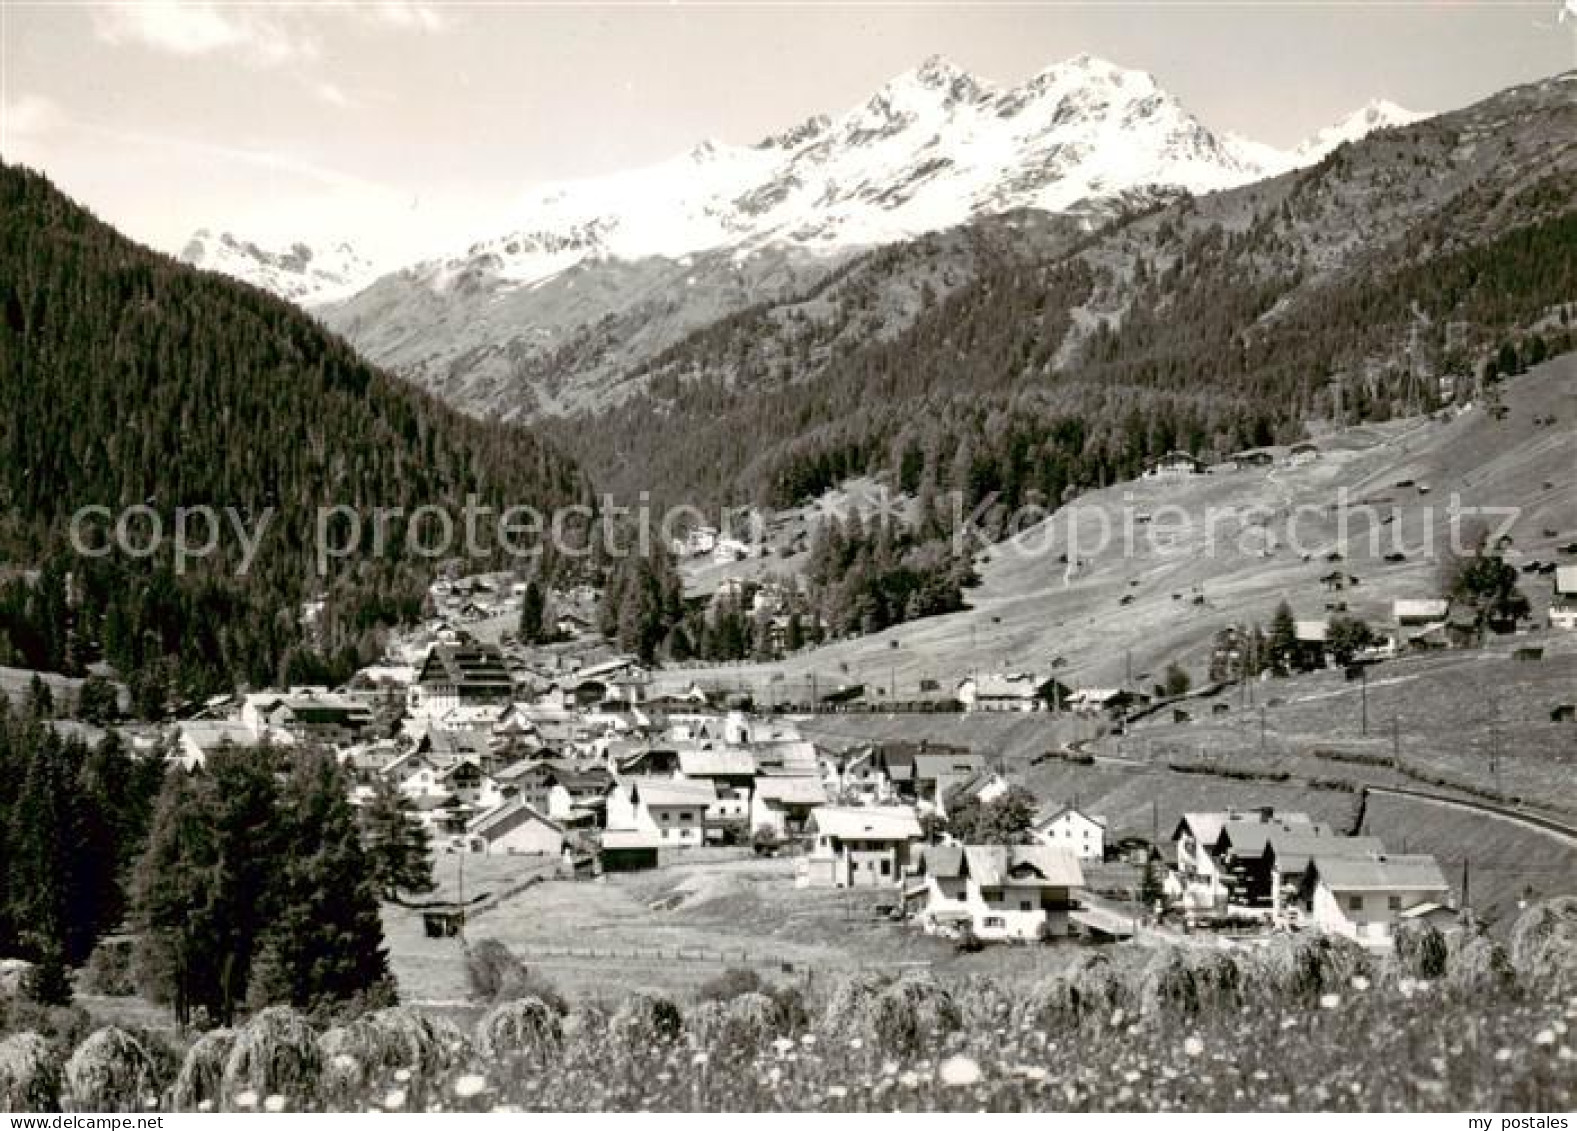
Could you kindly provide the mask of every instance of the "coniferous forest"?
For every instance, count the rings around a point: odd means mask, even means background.
[[[529,431],[470,420],[376,369],[294,307],[255,289],[182,266],[115,233],[29,170],[0,165],[0,400],[0,560],[15,566],[0,584],[0,663],[79,674],[94,660],[107,660],[130,685],[139,712],[156,716],[172,703],[247,684],[335,681],[375,654],[381,628],[415,616],[435,562],[408,552],[406,517],[390,517],[384,553],[334,559],[329,577],[316,576],[314,554],[317,507],[442,507],[458,514],[469,494],[496,508],[523,503],[545,511],[588,494],[574,465]],[[163,523],[167,549],[147,557],[75,555],[68,542],[72,514],[89,506],[151,508]],[[167,547],[177,507],[216,507],[224,524],[217,554],[180,572]],[[252,529],[273,508],[254,563],[240,576],[241,547],[224,508]],[[298,614],[303,602],[319,597],[327,603],[309,628]]]

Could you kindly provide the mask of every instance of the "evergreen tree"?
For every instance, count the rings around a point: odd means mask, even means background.
[[[1275,610],[1266,644],[1268,665],[1279,675],[1286,675],[1290,671],[1297,652],[1296,624],[1293,612],[1287,601],[1282,600]]]
[[[393,898],[400,893],[421,894],[434,890],[430,838],[425,826],[418,821],[411,801],[386,778],[380,776],[374,784],[373,796],[362,812],[361,825],[369,875],[384,898]]]
[[[268,981],[252,1000],[284,1001],[302,1008],[320,1008],[368,994],[393,999],[376,883],[363,849],[341,771],[331,754],[312,752],[299,758],[283,789],[281,812],[286,851],[274,889],[273,912],[259,941],[259,952],[267,956]]]
[[[541,643],[550,636],[546,629],[546,602],[543,590],[534,576],[527,581],[522,596],[518,630],[519,639],[526,644],[533,645]]]

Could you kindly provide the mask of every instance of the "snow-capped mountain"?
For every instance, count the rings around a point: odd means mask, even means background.
[[[247,282],[308,308],[347,297],[371,283],[379,273],[378,268],[345,242],[319,251],[300,241],[283,250],[270,250],[227,233],[215,234],[205,228],[195,233],[179,255],[184,262]]]
[[[1018,87],[1002,90],[937,57],[885,84],[870,100],[837,118],[818,116],[750,146],[732,146],[710,141],[658,165],[595,179],[548,185],[532,191],[515,206],[506,233],[476,242],[459,255],[418,268],[437,286],[478,270],[514,284],[540,281],[587,257],[676,257],[727,247],[747,250],[775,244],[826,252],[892,242],[1020,207],[1059,211],[1141,187],[1171,187],[1200,193],[1259,179],[1274,168],[1248,146],[1224,143],[1147,74],[1085,55],[1049,68]]]
[[[1314,140],[1296,154],[1210,129],[1146,73],[1084,54],[1049,67],[1016,87],[997,87],[936,56],[887,82],[867,100],[837,116],[819,115],[748,146],[708,141],[658,164],[607,176],[535,186],[456,252],[405,266],[339,302],[313,296],[323,318],[372,358],[473,411],[511,415],[558,414],[610,403],[640,388],[639,367],[684,335],[733,311],[806,290],[858,252],[1020,210],[1063,215],[1093,229],[1111,214],[1185,191],[1196,194],[1231,188],[1282,173],[1323,156]],[[1345,139],[1396,120],[1388,108],[1368,108],[1319,136]]]
[[[1387,100],[1376,98],[1340,121],[1317,132],[1298,146],[1291,156],[1294,166],[1302,166],[1318,162],[1342,144],[1357,141],[1378,130],[1408,125],[1424,119],[1430,115],[1409,110]]]

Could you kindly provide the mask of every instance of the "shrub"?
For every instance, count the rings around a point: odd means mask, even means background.
[[[1414,978],[1437,979],[1445,975],[1448,961],[1448,943],[1440,930],[1431,924],[1400,923],[1395,930],[1395,951],[1399,968],[1403,974]]]
[[[683,1027],[683,1017],[678,1007],[667,997],[652,991],[637,991],[619,1004],[608,1024],[608,1035],[615,1045],[625,1051],[638,1051],[653,1045],[671,1043],[681,1035]]]
[[[524,998],[499,1004],[482,1017],[476,1027],[476,1050],[483,1059],[506,1061],[524,1059],[539,1063],[549,1060],[559,1052],[563,1039],[560,1015],[540,999]]]
[[[870,973],[855,973],[843,977],[834,984],[822,1014],[820,1029],[829,1038],[844,1040],[864,1035],[870,1010],[887,983],[886,979]]]
[[[1511,958],[1504,946],[1486,935],[1468,935],[1464,933],[1454,937],[1447,964],[1447,982],[1452,988],[1465,993],[1502,993],[1515,985],[1516,975]]]
[[[0,1110],[11,1112],[52,1112],[59,1110],[60,1078],[60,1064],[55,1050],[45,1038],[34,1032],[20,1032],[0,1041]]]
[[[176,1078],[172,1095],[172,1107],[182,1111],[194,1111],[205,1103],[216,1109],[221,1105],[223,1077],[226,1063],[235,1040],[234,1031],[227,1029],[217,1029],[201,1035],[188,1050]]]
[[[763,992],[766,988],[762,978],[755,970],[747,968],[729,968],[701,985],[696,993],[700,1001],[714,1001],[725,1002],[747,993]]]
[[[137,991],[132,967],[133,943],[129,938],[103,939],[93,950],[78,977],[79,988],[86,993],[117,997],[134,996]]]
[[[1527,983],[1561,994],[1577,991],[1577,896],[1562,896],[1535,904],[1518,917],[1510,932],[1510,955],[1518,975]]]
[[[259,1101],[273,1095],[281,1095],[294,1106],[311,1099],[320,1074],[322,1061],[316,1033],[301,1015],[289,1006],[274,1006],[260,1012],[237,1032],[224,1072],[223,1089],[226,1101],[233,1104],[240,1093],[249,1092]]]
[[[509,976],[524,978],[527,974],[526,966],[507,946],[495,939],[485,938],[471,944],[465,954],[466,973],[474,996],[488,1002],[496,1001]]]
[[[140,1111],[156,1104],[159,1098],[160,1084],[155,1062],[141,1043],[123,1029],[108,1027],[93,1033],[75,1050],[64,1067],[65,1100],[71,1110],[90,1112],[125,1112]]]
[[[929,978],[907,976],[888,986],[875,998],[869,1014],[868,1029],[870,1038],[882,1049],[900,1055],[915,1054],[928,1047],[939,1038],[958,1030],[962,1024],[962,1014],[949,991]]]

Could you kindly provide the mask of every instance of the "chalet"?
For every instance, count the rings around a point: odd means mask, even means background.
[[[452,645],[438,644],[432,648],[418,670],[417,679],[411,690],[413,711],[435,717],[461,705],[488,704],[505,705],[513,698],[514,682],[498,649],[489,645],[465,643]]]
[[[1252,449],[1235,453],[1228,457],[1239,469],[1271,467],[1275,461],[1273,453],[1264,449]]]
[[[1071,851],[1078,860],[1104,860],[1107,825],[1105,818],[1087,815],[1073,806],[1062,805],[1043,809],[1031,824],[1029,832],[1035,842],[1046,847],[1062,848]]]
[[[705,842],[705,823],[707,812],[718,801],[712,782],[672,778],[628,777],[620,780],[608,794],[607,820],[609,829],[640,831],[656,837],[665,847],[697,847]]]
[[[1577,565],[1558,566],[1554,572],[1553,591],[1548,613],[1549,627],[1570,631],[1577,630]]]
[[[298,740],[340,745],[356,742],[366,735],[374,722],[371,708],[364,703],[348,696],[332,694],[323,688],[295,688],[286,693],[269,692],[249,694],[244,699],[241,714],[242,721],[257,734],[287,734]]]
[[[267,735],[262,736],[243,723],[218,720],[192,720],[179,723],[177,748],[172,757],[188,770],[205,764],[208,755],[222,748],[242,749],[255,749],[269,740]],[[282,740],[289,743],[288,735]]]
[[[1295,653],[1292,665],[1303,670],[1314,670],[1329,667],[1330,659],[1328,649],[1329,621],[1325,619],[1312,620],[1296,620],[1294,626],[1294,641]]]
[[[491,855],[521,855],[556,856],[562,853],[565,843],[565,832],[562,826],[523,801],[516,799],[471,820],[466,829],[466,846],[469,851]]]
[[[828,887],[894,887],[910,861],[911,848],[924,836],[912,806],[853,807],[824,806],[811,811],[805,830],[814,838],[810,852],[799,861],[796,878],[797,886]]]
[[[752,792],[749,824],[752,831],[766,827],[782,838],[796,837],[805,832],[812,811],[829,803],[826,790],[819,777],[802,775],[782,776],[769,775],[757,778]]]
[[[1147,462],[1143,474],[1143,478],[1172,478],[1202,474],[1205,470],[1205,463],[1191,454],[1175,450]]]
[[[995,673],[969,677],[957,685],[955,697],[966,711],[1031,712],[1045,709],[1055,702],[1066,703],[1072,692],[1053,678],[1026,672],[1013,673]]]
[[[1393,601],[1392,616],[1395,627],[1395,651],[1400,652],[1408,650],[1425,650],[1447,646],[1445,627],[1449,612],[1449,603],[1446,599],[1426,598],[1400,598]]]
[[[449,793],[480,812],[492,809],[505,802],[505,794],[497,782],[482,770],[478,762],[472,759],[461,759],[442,769],[437,775],[437,783],[440,791]]]
[[[1119,688],[1083,688],[1075,691],[1066,703],[1070,709],[1077,712],[1095,714],[1120,715],[1131,707],[1148,702],[1148,695]]]
[[[1385,852],[1383,843],[1374,836],[1338,836],[1329,827],[1316,823],[1305,829],[1272,829],[1267,836],[1266,849],[1255,863],[1263,874],[1263,879],[1257,874],[1252,882],[1257,895],[1267,886],[1272,911],[1279,915],[1285,910],[1296,908],[1306,913],[1310,908],[1299,903],[1305,873],[1316,856],[1361,858]]]
[[[714,789],[715,799],[705,814],[709,829],[720,830],[732,825],[748,823],[751,806],[751,790],[757,771],[755,756],[743,746],[686,747],[679,750],[679,773],[684,780],[709,782]]]
[[[1394,944],[1394,925],[1408,913],[1426,904],[1441,906],[1449,904],[1452,893],[1434,856],[1376,854],[1359,858],[1315,855],[1305,875],[1304,891],[1314,925],[1333,934],[1343,935],[1369,947],[1388,947]]]
[[[971,783],[980,775],[987,773],[988,769],[984,755],[961,748],[927,746],[916,751],[913,756],[914,792],[917,801],[934,805],[939,812],[944,811],[951,793]]]
[[[1308,829],[1314,824],[1306,814],[1295,812],[1278,814],[1273,808],[1265,807],[1250,811],[1198,812],[1183,814],[1172,835],[1175,854],[1174,870],[1167,880],[1168,894],[1180,901],[1187,910],[1222,910],[1234,894],[1243,899],[1248,883],[1249,861],[1263,855],[1265,839],[1272,829]]]
[[[921,857],[918,874],[922,882],[908,886],[905,893],[906,905],[912,897],[923,901],[916,915],[927,931],[967,927],[978,939],[1033,941],[1070,933],[1068,914],[1075,906],[1074,893],[1084,882],[1079,863],[1070,850],[1040,846],[970,846],[927,846]]]

